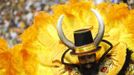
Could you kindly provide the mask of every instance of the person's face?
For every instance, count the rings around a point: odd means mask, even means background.
[[[96,59],[96,55],[94,54],[89,54],[91,55],[86,55],[78,57],[79,58],[80,64],[89,64],[91,67],[94,62],[95,64]]]

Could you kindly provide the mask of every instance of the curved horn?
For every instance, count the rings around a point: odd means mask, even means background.
[[[62,27],[62,22],[64,17],[65,16],[61,15],[58,20],[57,27],[58,35],[61,41],[68,47],[72,49],[76,48],[75,47],[73,43],[66,38],[63,32]]]
[[[104,24],[100,15],[95,9],[91,9],[92,13],[93,11],[96,16],[98,20],[99,24],[98,32],[94,40],[95,47],[96,46],[98,46],[103,37],[104,33],[104,27],[105,29]]]

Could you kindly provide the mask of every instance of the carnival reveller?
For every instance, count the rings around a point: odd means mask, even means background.
[[[134,11],[128,9],[127,5],[122,3],[118,4],[104,3],[97,5],[87,0],[71,0],[65,4],[59,5],[53,5],[51,13],[43,12],[39,12],[35,15],[33,24],[27,29],[24,32],[21,36],[22,42],[18,44],[12,48],[8,48],[6,43],[2,40],[0,40],[0,75],[57,75],[94,75],[98,74],[99,75],[116,75],[119,73],[120,75],[127,74],[133,74],[133,60],[133,54],[126,49],[134,50],[134,46],[133,42],[134,34],[133,28],[134,24]],[[131,62],[125,62],[129,60]],[[123,64],[127,64],[127,66]]]
[[[100,15],[96,12],[98,11],[92,9],[92,10],[96,15],[98,19],[99,23],[99,28],[98,33],[94,40],[93,40],[91,31],[88,29],[75,30],[74,35],[75,45],[66,38],[63,32],[62,28],[61,24],[62,25],[63,16],[60,17],[58,23],[57,30],[58,28],[58,34],[62,42],[69,48],[63,55],[61,59],[62,64],[67,65],[65,66],[70,66],[72,68],[77,68],[76,72],[80,75],[111,75],[115,74],[114,75],[118,74],[118,73],[122,67],[125,61],[126,51],[126,49],[125,44],[121,43],[118,42],[115,46],[114,44],[114,48],[112,49],[113,45],[109,42],[105,40],[102,40],[104,33],[104,24],[102,20]],[[78,58],[79,62],[75,63],[71,62],[70,64],[64,62],[65,55],[68,53],[70,48],[71,50],[70,54],[78,56]],[[99,46],[99,45],[101,41],[111,46],[110,47],[104,51],[106,51],[104,54],[102,50],[104,49],[100,48],[104,46]],[[115,50],[121,45],[124,45],[124,49]],[[111,49],[113,53],[109,54],[108,53]],[[101,57],[96,54],[101,53]],[[121,56],[120,52],[124,53]],[[106,55],[109,55],[109,57],[106,57]],[[122,57],[122,60],[119,59]],[[96,59],[99,58],[98,60]],[[105,58],[105,62],[104,60]],[[119,62],[120,61],[122,62]]]
[[[128,15],[128,9],[126,5],[124,4],[108,4],[106,3],[95,6],[90,2],[85,1],[81,1],[79,2],[75,0],[71,0],[73,1],[69,1],[67,4],[61,5],[57,5],[53,7],[53,13],[51,14],[41,12],[35,15],[34,25],[29,28],[23,35],[23,40],[24,46],[23,48],[24,52],[27,51],[34,54],[39,62],[37,68],[39,75],[44,74],[41,72],[45,72],[48,75],[52,75],[56,74],[56,75],[83,74],[97,74],[114,75],[118,74],[118,73],[122,68],[124,64],[126,57],[126,48],[128,47],[132,48],[133,46],[132,41],[131,41],[127,38],[131,36],[129,30],[126,30],[126,26],[124,26],[124,20]],[[64,31],[65,36],[72,41],[74,41],[75,40],[74,44],[69,42],[66,40],[60,40],[57,33],[56,28],[58,18],[59,18],[58,27],[58,31],[62,37],[61,39],[63,39],[63,33]],[[97,22],[97,20],[94,14],[90,11],[91,7],[96,9],[95,13],[97,14],[98,10],[101,14],[101,17],[98,13],[97,17],[99,22]],[[97,41],[93,40],[91,36],[93,35],[93,38],[97,32],[98,31],[99,36]],[[104,26],[105,24],[105,32],[103,37],[103,35]],[[87,37],[80,38],[77,36],[85,36]],[[102,40],[102,38],[110,42],[104,43],[107,42]],[[80,40],[78,39],[85,39],[90,41]],[[83,55],[79,54],[82,50]],[[64,16],[59,17],[62,13]],[[30,32],[34,30],[34,34]],[[109,46],[113,46],[112,50]],[[80,44],[79,41],[84,41]],[[105,55],[109,55],[106,58]],[[73,39],[73,33],[74,35],[74,40]],[[128,19],[132,20],[130,17]],[[28,33],[30,35],[27,37]],[[66,50],[69,48],[71,50]],[[103,20],[101,19],[99,18],[103,18]],[[104,25],[102,22],[104,21]],[[61,26],[62,24],[62,28],[61,30]],[[109,9],[105,8],[108,7]],[[93,52],[89,52],[92,51],[93,49]],[[100,26],[100,28],[97,27]],[[105,60],[102,59],[105,58]],[[64,42],[66,41],[67,43]],[[91,44],[94,43],[96,44]],[[82,48],[80,47],[83,46]],[[63,32],[62,31],[63,28]]]

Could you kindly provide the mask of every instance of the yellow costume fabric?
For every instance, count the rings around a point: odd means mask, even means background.
[[[60,60],[63,53],[67,48],[64,44],[62,44],[57,34],[56,26],[59,16],[63,14],[65,16],[63,22],[63,29],[66,36],[72,41],[73,41],[73,31],[78,30],[76,29],[88,28],[92,31],[94,38],[96,34],[98,27],[98,23],[95,16],[90,10],[90,8],[93,8],[97,10],[101,14],[104,21],[105,27],[105,31],[104,38],[112,43],[114,47],[111,51],[110,54],[112,55],[111,58],[113,61],[113,66],[109,71],[107,75],[115,75],[119,72],[123,65],[125,60],[126,52],[126,48],[134,49],[133,38],[133,24],[134,14],[133,10],[128,10],[127,5],[122,3],[118,5],[118,4],[103,3],[99,5],[95,6],[91,1],[85,0],[71,0],[66,3],[67,4],[62,4],[54,5],[52,8],[52,13],[50,14],[46,12],[40,12],[36,13],[34,18],[33,25],[32,25],[27,29],[24,32],[20,37],[21,37],[22,41],[21,43],[16,45],[12,48],[8,48],[8,46],[6,42],[2,39],[2,41],[0,38],[0,75],[72,75],[70,74],[74,72],[65,68],[65,67],[61,62]],[[97,57],[96,59],[97,61],[101,57],[108,47],[108,46],[102,43],[101,46],[103,47],[96,53]],[[77,58],[77,56],[71,56],[69,53],[65,58],[67,62],[72,63],[77,63],[79,62]]]

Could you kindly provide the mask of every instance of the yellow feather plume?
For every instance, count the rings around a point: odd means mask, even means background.
[[[63,29],[65,34],[67,38],[73,42],[74,42],[73,37],[73,32],[78,29],[87,28],[88,28],[92,31],[94,38],[98,30],[98,23],[95,15],[89,9],[93,8],[100,12],[104,21],[105,26],[105,30],[104,39],[108,40],[114,45],[115,45],[120,42],[125,42],[117,47],[117,50],[120,49],[120,51],[115,52],[117,55],[121,53],[121,50],[123,51],[122,55],[122,61],[119,66],[116,67],[116,74],[122,67],[123,62],[124,64],[125,58],[125,48],[126,48],[125,44],[127,44],[127,47],[133,50],[134,50],[133,38],[134,38],[133,24],[134,18],[134,10],[129,10],[127,5],[122,3],[121,4],[117,4],[103,3],[99,5],[95,6],[92,1],[84,0],[71,0],[65,4],[61,4],[55,5],[52,8],[53,13],[51,14],[42,11],[37,13],[34,18],[34,22],[32,26],[25,30],[23,34],[21,35],[22,43],[21,43],[17,45],[12,48],[8,48],[8,45],[5,40],[1,39],[0,40],[0,75],[44,75],[44,71],[46,75],[68,75],[71,73],[68,71],[66,71],[66,66],[62,65],[60,60],[63,53],[67,48],[65,45],[63,45],[58,36],[57,33],[56,27],[57,21],[60,15],[64,15],[65,16],[63,22]],[[77,56],[73,56],[69,54],[68,53],[65,60],[70,63],[79,63]],[[97,55],[97,60],[100,58],[105,51],[106,47],[102,44],[102,50],[99,51]],[[117,60],[121,58],[120,56],[116,56]],[[116,50],[116,49],[113,49],[113,51]],[[113,69],[112,72],[114,71]]]

